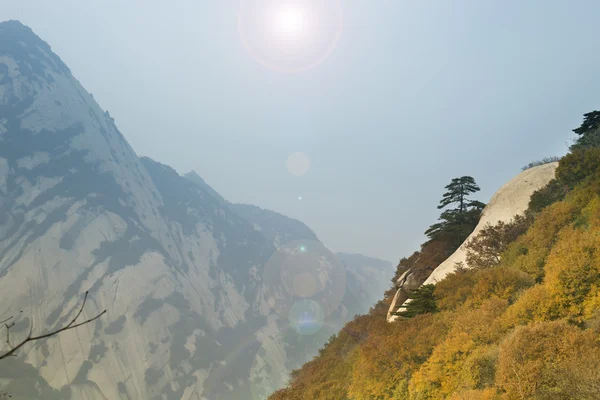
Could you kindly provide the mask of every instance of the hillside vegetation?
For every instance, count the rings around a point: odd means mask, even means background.
[[[332,400],[437,399],[466,400],[491,399],[600,399],[600,147],[600,112],[585,114],[584,124],[575,131],[579,136],[569,153],[560,160],[555,180],[533,195],[526,215],[507,224],[487,227],[469,246],[470,261],[476,267],[469,269],[461,268],[436,285],[419,290],[415,297],[435,302],[435,306],[411,310],[409,318],[401,318],[393,323],[386,323],[385,316],[389,295],[366,315],[357,317],[331,338],[316,358],[293,373],[288,387],[273,394],[269,400],[328,399]],[[434,246],[434,240],[426,243],[426,248]]]

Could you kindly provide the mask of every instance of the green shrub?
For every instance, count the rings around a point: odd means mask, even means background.
[[[555,162],[558,162],[560,159],[560,157],[554,156],[550,157],[547,157],[540,160],[535,161],[531,162],[522,168],[522,171],[538,166],[547,164]]]

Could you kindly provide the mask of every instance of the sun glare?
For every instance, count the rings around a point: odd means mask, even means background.
[[[303,36],[307,33],[308,23],[306,11],[298,7],[286,6],[276,10],[273,14],[271,23],[273,28],[273,34],[278,35],[284,35],[284,36],[297,38]]]
[[[339,0],[242,0],[238,15],[239,30],[244,46],[257,61],[274,70],[289,72],[297,72],[312,68],[322,63],[334,50],[342,32],[343,24],[342,8]]]

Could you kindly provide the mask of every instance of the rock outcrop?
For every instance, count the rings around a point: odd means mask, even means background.
[[[412,271],[409,269],[398,278],[395,284],[397,289],[391,303],[386,317],[388,321],[392,321],[396,319],[394,312],[397,312],[399,305],[403,303],[408,297],[411,291],[417,289],[421,284]]]
[[[484,209],[480,220],[477,226],[471,234],[465,241],[450,257],[440,264],[422,284],[434,284],[456,270],[456,266],[461,263],[467,268],[465,244],[474,237],[488,224],[494,225],[501,221],[508,222],[518,215],[522,215],[526,210],[533,193],[547,185],[554,177],[558,163],[554,162],[527,169],[519,174],[507,183],[496,192]],[[399,282],[399,288],[390,307],[387,318],[390,323],[398,318],[393,313],[404,309],[406,302],[401,300],[402,282]]]

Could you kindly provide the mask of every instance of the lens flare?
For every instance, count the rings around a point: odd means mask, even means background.
[[[287,243],[276,251],[266,264],[263,275],[263,282],[265,286],[265,306],[284,319],[288,319],[294,304],[306,300],[314,301],[320,306],[325,318],[332,314],[341,303],[346,289],[346,271],[344,266],[334,254],[321,243],[317,241],[305,240]]]
[[[282,72],[300,72],[317,66],[330,56],[335,49],[343,31],[343,14],[340,0],[242,0],[238,13],[238,30],[245,49],[261,64],[271,69]]]
[[[301,177],[305,175],[309,172],[311,164],[310,159],[305,153],[300,152],[296,152],[289,155],[286,161],[286,167],[289,173],[295,176]]]
[[[290,326],[300,335],[312,335],[318,332],[322,327],[324,323],[324,313],[322,308],[316,301],[304,299],[294,304],[291,309],[289,315]]]

